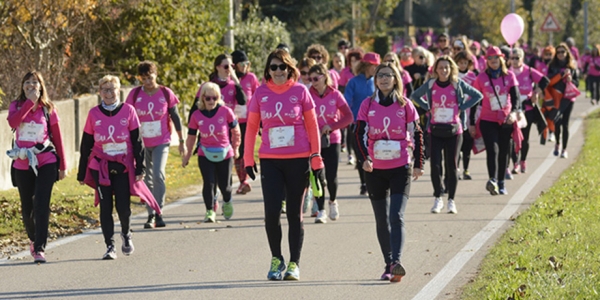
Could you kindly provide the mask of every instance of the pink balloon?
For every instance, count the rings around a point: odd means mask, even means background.
[[[512,46],[522,35],[524,31],[524,22],[520,15],[514,13],[510,13],[504,17],[501,23],[501,31],[502,35],[507,43]]]

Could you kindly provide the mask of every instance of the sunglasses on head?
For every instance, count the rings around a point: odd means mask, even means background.
[[[324,75],[320,75],[315,77],[310,78],[309,76],[308,80],[310,82],[316,82],[320,80]]]
[[[276,71],[279,67],[279,70],[283,71],[287,69],[287,65],[285,64],[278,64],[280,65],[275,64],[271,64],[269,67],[271,71]]]
[[[219,98],[215,96],[204,96],[204,100],[207,101],[215,101]]]

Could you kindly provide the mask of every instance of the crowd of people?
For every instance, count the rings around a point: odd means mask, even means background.
[[[600,101],[600,48],[595,47],[580,57],[572,41],[529,51],[516,47],[510,48],[442,34],[424,39],[429,46],[407,46],[383,56],[354,47],[344,40],[338,42],[338,51],[332,56],[322,44],[309,45],[302,59],[293,59],[286,44],[282,44],[270,53],[259,77],[252,73],[248,55],[240,50],[217,56],[208,81],[200,85],[188,116],[188,130],[185,139],[178,107],[180,101],[172,90],[157,83],[159,71],[155,62],[141,61],[137,68],[140,86],[133,89],[124,101],[119,98],[119,77],[108,75],[99,80],[100,104],[89,111],[81,141],[77,180],[94,188],[106,249],[103,259],[115,259],[117,255],[114,238],[113,205],[116,209],[121,225],[122,254],[129,255],[134,252],[130,222],[132,194],[138,196],[148,205],[148,218],[143,228],[166,227],[162,210],[165,198],[165,169],[173,128],[177,134],[182,167],[186,167],[192,155],[196,155],[203,182],[202,195],[206,210],[204,222],[216,222],[219,206],[225,219],[233,218],[234,211],[233,195],[252,192],[251,182],[260,174],[266,233],[272,257],[268,276],[270,280],[299,280],[300,260],[304,236],[303,215],[311,202],[316,224],[340,219],[340,205],[337,200],[337,175],[342,153],[346,153],[348,164],[355,165],[358,175],[357,194],[368,195],[374,213],[377,236],[385,264],[381,279],[398,283],[406,273],[401,260],[405,236],[404,213],[409,199],[411,182],[423,175],[428,159],[434,198],[431,213],[441,213],[445,205],[449,214],[458,214],[457,195],[458,180],[470,180],[469,165],[471,154],[485,151],[488,176],[485,188],[492,196],[509,194],[504,181],[526,171],[531,127],[536,124],[541,143],[555,142],[554,155],[567,158],[568,122],[578,91],[578,76],[585,76],[592,103]],[[10,106],[8,120],[15,133],[14,148],[8,151],[13,161],[13,180],[19,191],[23,210],[23,220],[31,245],[30,250],[35,262],[45,262],[50,196],[54,182],[65,177],[66,168],[57,111],[47,95],[42,76],[35,71],[24,75],[21,95]],[[283,212],[288,220],[290,254],[287,264],[281,249],[282,229],[280,218]],[[234,192],[232,175],[235,168],[240,186]],[[261,140],[256,161],[254,145],[259,135]],[[325,190],[329,194],[327,214]]]

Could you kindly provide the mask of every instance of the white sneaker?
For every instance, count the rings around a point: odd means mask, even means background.
[[[326,211],[324,210],[319,210],[317,216],[315,220],[315,223],[324,223],[328,222],[326,220],[327,216],[326,215]]]
[[[568,153],[566,149],[563,149],[560,156],[562,158],[568,158]]]
[[[452,199],[448,199],[448,204],[447,206],[449,215],[450,214],[457,214],[457,211],[454,200]]]
[[[551,131],[548,135],[548,142],[554,142],[555,140],[555,134],[552,132]]]
[[[339,217],[339,210],[338,203],[337,201],[331,202],[330,200],[329,207],[329,218],[333,221],[337,220]]]
[[[440,213],[444,206],[443,199],[439,197],[438,197],[434,199],[434,204],[431,210],[431,213]]]

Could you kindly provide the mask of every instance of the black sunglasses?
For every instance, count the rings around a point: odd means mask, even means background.
[[[320,75],[315,77],[310,78],[309,76],[308,80],[310,82],[316,82],[321,79],[324,75]]]
[[[215,101],[219,98],[215,96],[205,96],[204,99],[206,101]]]
[[[566,54],[566,51],[556,51],[556,54]]]
[[[285,64],[278,64],[280,65],[275,64],[271,64],[269,67],[271,71],[276,71],[279,67],[279,70],[283,71],[287,69],[287,65]]]
[[[319,55],[314,55],[316,56],[311,56],[312,59],[317,60],[321,60],[323,57]]]

